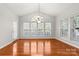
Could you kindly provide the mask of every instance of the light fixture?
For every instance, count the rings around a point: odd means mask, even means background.
[[[38,5],[38,15],[32,17],[32,21],[34,22],[41,23],[43,19],[42,15],[41,17],[40,14],[40,2]]]
[[[41,23],[43,19],[43,17],[41,16],[34,16],[32,19],[33,22]]]

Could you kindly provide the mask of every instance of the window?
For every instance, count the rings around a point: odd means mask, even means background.
[[[79,17],[78,15],[75,19],[75,27],[78,28],[79,28]]]
[[[30,23],[23,23],[23,37],[29,36],[28,37],[30,36],[29,32],[30,34]],[[28,34],[29,34],[29,35],[28,36]]]
[[[38,35],[40,36],[44,36],[44,23],[38,23]]]
[[[79,16],[77,16],[75,17],[74,26],[75,24],[74,29],[75,33],[74,33],[76,37],[73,39],[78,40],[79,40]]]
[[[31,29],[30,33],[31,31],[31,34],[32,38],[33,37],[37,36],[37,23],[33,22],[35,23],[30,23],[31,25],[30,31]]]
[[[23,23],[23,30],[25,34],[23,35],[26,37],[30,36],[31,38],[31,36],[34,37],[39,36],[37,37],[44,36],[51,36],[51,23],[40,23],[33,22],[29,23]]]
[[[51,23],[45,23],[45,32],[47,36],[50,35],[51,35]]]
[[[37,29],[37,23],[31,23],[31,32],[35,32]]]
[[[63,37],[67,37],[68,33],[68,19],[64,19],[60,21],[60,36]]]
[[[30,28],[30,27],[29,23],[24,23],[23,26],[24,31],[25,30],[29,30]]]

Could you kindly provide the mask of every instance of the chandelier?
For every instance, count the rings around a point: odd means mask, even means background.
[[[32,19],[33,22],[41,23],[43,19],[43,17],[41,16],[34,16]]]
[[[38,15],[32,17],[32,21],[34,22],[41,23],[43,20],[43,18],[44,17],[40,16],[40,2],[38,5]]]

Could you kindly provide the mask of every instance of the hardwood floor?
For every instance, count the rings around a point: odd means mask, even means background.
[[[7,46],[1,49],[0,50],[0,56],[79,56],[79,49],[78,49],[67,44],[57,40],[58,39],[47,39],[43,38],[45,39],[41,38],[43,39],[19,39],[15,41]]]

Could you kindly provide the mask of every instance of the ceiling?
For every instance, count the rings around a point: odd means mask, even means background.
[[[4,3],[4,5],[14,13],[19,16],[31,13],[36,12],[38,12],[39,10],[39,3]],[[55,16],[60,14],[61,13],[69,9],[70,8],[71,10],[71,7],[74,7],[72,6],[77,4],[69,3],[40,3],[40,13],[41,12],[46,14]],[[78,3],[78,5],[79,5],[79,4]]]

